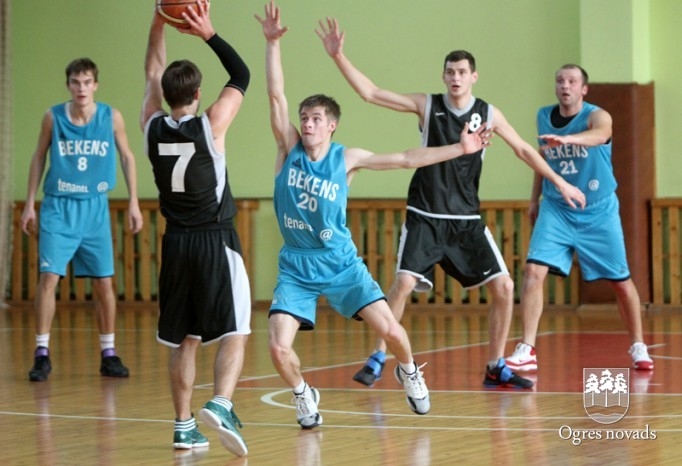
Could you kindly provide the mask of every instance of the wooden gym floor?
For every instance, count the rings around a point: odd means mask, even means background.
[[[155,341],[156,306],[120,305],[116,341],[119,354],[132,373],[129,379],[100,378],[97,332],[90,304],[58,308],[50,342],[53,371],[47,383],[28,382],[34,343],[34,317],[30,305],[0,309],[0,456],[7,465],[274,465],[281,466],[354,465],[568,465],[609,464],[642,465],[682,465],[682,310],[649,311],[644,314],[646,336],[656,367],[653,373],[629,372],[629,410],[619,422],[607,426],[590,419],[583,405],[583,368],[629,368],[628,341],[616,310],[544,311],[537,347],[540,366],[534,390],[486,389],[481,385],[487,352],[487,311],[408,310],[405,321],[418,363],[429,362],[423,371],[431,393],[432,411],[426,416],[415,415],[407,408],[403,392],[391,375],[396,361],[389,359],[384,378],[370,390],[350,380],[372,349],[374,339],[361,322],[345,321],[329,310],[320,310],[317,331],[299,333],[296,346],[306,371],[306,379],[320,390],[323,426],[303,432],[296,423],[290,394],[273,369],[267,349],[267,315],[264,308],[255,309],[242,379],[234,396],[236,412],[244,424],[243,434],[250,450],[248,456],[238,459],[222,447],[212,429],[199,426],[212,443],[208,449],[179,452],[172,449],[173,414],[167,379],[168,349]],[[213,346],[201,348],[193,404],[195,412],[211,397]],[[516,315],[507,349],[510,353],[519,334],[520,321]]]

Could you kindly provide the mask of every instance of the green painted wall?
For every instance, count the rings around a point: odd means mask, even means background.
[[[318,91],[336,96],[344,112],[335,138],[344,144],[384,152],[419,145],[416,117],[379,109],[361,101],[344,81],[313,31],[319,19],[336,15],[346,33],[346,54],[380,86],[403,92],[441,92],[442,59],[452,49],[466,48],[476,55],[480,77],[474,93],[500,108],[522,136],[532,142],[535,134],[534,121],[536,108],[554,100],[552,76],[556,68],[566,62],[581,62],[581,0],[480,0],[475,2],[455,0],[368,2],[364,0],[282,0],[283,23],[291,28],[282,43],[287,93],[292,109],[303,98]],[[68,61],[79,56],[90,56],[100,65],[99,99],[118,107],[126,119],[130,144],[138,156],[139,190],[141,198],[155,198],[156,192],[150,168],[144,157],[141,131],[137,123],[143,90],[143,59],[154,0],[119,0],[112,2],[85,0],[13,0],[12,5],[12,50],[14,155],[14,196],[23,200],[28,166],[37,138],[40,119],[50,105],[68,99],[63,70]],[[261,13],[265,1],[213,0],[211,8],[214,27],[240,52],[252,70],[252,81],[242,110],[228,135],[227,148],[232,188],[237,197],[271,198],[274,146],[270,132],[263,71],[264,41],[253,13]],[[675,78],[681,74],[677,53],[682,37],[678,0],[650,0],[652,76],[656,83],[658,166],[666,166],[666,171],[658,170],[658,196],[681,196],[682,188],[670,166],[679,166],[672,149],[681,132],[676,130],[682,99]],[[483,199],[525,199],[530,192],[531,172],[498,138],[487,154],[481,192]],[[226,82],[226,74],[213,54],[199,39],[168,30],[168,59],[191,58],[204,72],[203,96],[209,103]],[[257,299],[269,299],[274,281],[279,240],[270,202],[265,202],[258,216],[255,289]],[[411,172],[364,172],[353,180],[352,197],[405,197]],[[629,25],[644,0],[632,0],[622,12],[616,7],[608,13],[615,23],[620,16]],[[604,62],[609,63],[614,44],[593,44],[603,50]],[[112,197],[126,197],[122,177]]]
[[[682,111],[682,88],[679,83],[682,75],[682,62],[680,58],[682,39],[682,8],[677,0],[653,0],[651,4],[651,63],[653,79],[655,83],[655,94],[656,110],[655,114],[657,193],[657,197],[682,197],[682,184],[680,180],[682,165],[678,148],[682,147]]]

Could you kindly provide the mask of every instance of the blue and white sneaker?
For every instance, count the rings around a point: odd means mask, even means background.
[[[534,383],[530,380],[522,377],[513,372],[510,368],[506,366],[504,358],[500,358],[495,367],[491,370],[486,364],[486,373],[483,383],[485,386],[492,387],[502,386],[528,389],[533,387]]]
[[[385,363],[385,353],[382,351],[375,351],[368,359],[364,367],[353,376],[353,380],[367,386],[372,387],[375,381],[380,380]]]

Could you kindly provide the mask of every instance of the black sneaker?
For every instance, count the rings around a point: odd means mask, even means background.
[[[47,380],[48,376],[52,369],[51,362],[49,357],[49,353],[47,353],[47,348],[39,347],[36,351],[36,353],[41,355],[36,355],[34,360],[34,364],[29,373],[29,381],[43,381]]]
[[[486,365],[486,373],[483,384],[490,387],[498,386],[502,386],[527,389],[533,387],[534,383],[530,380],[519,376],[506,366],[504,358],[500,358],[495,368],[491,369]]]
[[[101,376],[112,377],[129,377],[129,371],[127,367],[123,365],[121,359],[117,356],[112,356],[102,357],[101,361],[100,372]]]
[[[364,367],[353,376],[353,380],[367,386],[372,387],[375,381],[380,380],[385,363],[378,356],[376,351],[368,359]],[[385,357],[383,351],[379,356]]]

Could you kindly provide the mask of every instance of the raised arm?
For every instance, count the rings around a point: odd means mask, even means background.
[[[291,123],[288,112],[288,103],[284,91],[284,79],[281,61],[280,42],[281,37],[288,31],[288,27],[280,26],[280,10],[272,0],[264,7],[264,19],[255,14],[256,19],[260,22],[266,42],[266,77],[267,89],[270,107],[270,117],[271,127],[277,147],[277,153],[275,171],[276,175],[280,171],[287,155],[300,139],[300,135],[295,126]]]
[[[333,18],[326,18],[326,21],[320,21],[316,32],[322,41],[327,53],[334,61],[344,77],[362,99],[370,103],[398,111],[416,113],[422,120],[427,99],[425,94],[402,94],[379,88],[365,75],[356,68],[344,54],[343,49],[345,33],[340,31],[338,21]]]
[[[574,186],[569,183],[549,166],[541,154],[528,143],[522,139],[516,131],[509,123],[499,109],[493,107],[493,113],[494,131],[498,135],[505,141],[518,157],[528,165],[537,173],[548,180],[557,187],[563,198],[572,208],[580,207],[584,208],[586,202],[584,193]]]
[[[208,4],[206,0],[199,0],[196,10],[191,4],[183,14],[190,27],[185,29],[177,29],[182,33],[194,35],[204,40],[219,58],[230,78],[216,100],[205,110],[211,125],[215,145],[219,150],[223,150],[225,134],[240,109],[246,91],[250,81],[250,72],[247,66],[237,52],[223,39],[215,32],[210,19]]]
[[[386,154],[375,154],[367,150],[352,148],[346,149],[346,166],[350,177],[356,170],[364,169],[383,170],[399,168],[416,168],[441,162],[467,154],[474,153],[489,145],[492,134],[491,130],[484,124],[476,132],[469,132],[468,122],[460,135],[460,142],[455,144],[437,147],[422,147],[410,149],[402,152]]]
[[[163,110],[163,93],[161,85],[161,80],[166,64],[166,52],[164,32],[164,23],[155,8],[152,23],[150,29],[146,54],[145,59],[145,90],[139,124],[143,131],[146,124],[149,119],[155,112]]]

